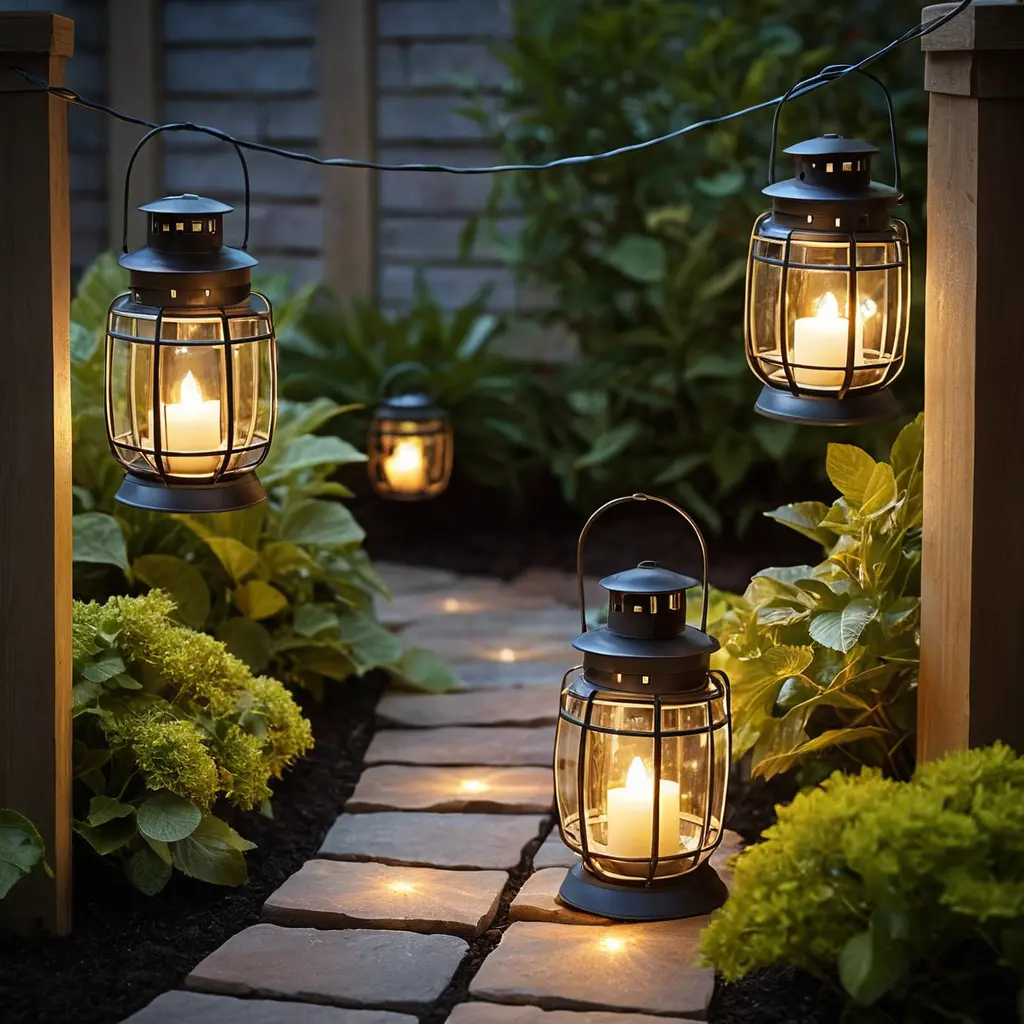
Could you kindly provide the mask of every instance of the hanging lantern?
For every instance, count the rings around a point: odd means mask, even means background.
[[[564,879],[558,896],[570,906],[606,917],[628,920],[653,920],[706,914],[726,900],[726,888],[707,860],[722,841],[725,800],[730,760],[729,685],[725,674],[710,669],[710,656],[720,645],[707,634],[707,548],[693,518],[669,500],[640,493],[608,502],[590,517],[579,538],[578,573],[582,633],[572,643],[583,655],[582,665],[570,670],[563,679],[555,748],[555,779],[560,831],[563,841],[582,857]],[[583,543],[592,524],[605,510],[630,500],[659,502],[681,515],[696,532],[704,558],[701,629],[686,624],[686,591],[699,581],[648,562],[601,580],[609,594],[607,626],[587,631],[582,572]]]
[[[402,393],[387,398],[387,387],[401,375],[414,372],[427,376],[426,368],[417,363],[402,363],[392,368],[382,381],[382,399],[372,415],[368,433],[368,470],[373,489],[382,497],[393,500],[416,501],[437,497],[447,488],[453,466],[453,432],[449,416],[428,394],[421,392]]]
[[[193,194],[165,198],[141,207],[147,216],[148,246],[120,257],[120,264],[130,271],[130,291],[114,300],[108,314],[106,349],[106,426],[112,454],[128,472],[116,498],[129,506],[167,512],[208,512],[242,509],[265,499],[265,493],[254,471],[267,454],[273,433],[276,401],[276,347],[271,306],[267,299],[250,291],[250,274],[257,261],[243,251],[223,245],[223,217],[232,207]]]
[[[843,426],[895,416],[900,410],[888,387],[904,366],[910,309],[910,255],[906,224],[891,217],[891,208],[902,199],[891,100],[886,90],[897,184],[890,186],[871,181],[871,162],[878,149],[869,143],[830,133],[785,149],[796,161],[795,177],[775,183],[773,138],[770,185],[762,191],[772,199],[772,209],[756,220],[751,239],[747,272],[745,326],[747,363],[765,385],[754,408],[761,414],[777,420]]]

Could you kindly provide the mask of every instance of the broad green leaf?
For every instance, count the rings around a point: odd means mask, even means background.
[[[875,460],[866,452],[855,446],[841,444],[829,443],[826,461],[826,469],[830,480],[837,489],[854,507],[859,508],[863,503],[866,491],[876,465]]]
[[[825,731],[818,736],[794,747],[789,751],[765,758],[752,768],[752,773],[767,778],[788,770],[800,759],[838,745],[847,745],[862,739],[872,738],[884,734],[884,730],[874,727],[863,726],[851,728],[840,728]]]
[[[642,283],[655,284],[664,280],[666,268],[666,255],[664,245],[655,238],[639,235],[627,235],[619,240],[614,246],[603,253],[601,258],[608,264],[630,279]]]
[[[693,186],[704,195],[714,198],[724,198],[738,194],[744,186],[746,178],[743,170],[738,168],[730,168],[722,171],[711,177],[697,179]]]
[[[797,437],[797,429],[796,424],[760,419],[751,428],[752,433],[764,451],[776,461],[782,460],[788,453]]]
[[[315,676],[321,676],[338,681],[344,681],[355,673],[355,667],[351,658],[335,642],[324,642],[308,641],[302,648],[291,647],[291,658],[298,672]]]
[[[215,513],[195,516],[185,515],[176,515],[174,519],[183,523],[203,540],[213,537],[232,537],[252,549],[258,550],[263,530],[268,514],[268,502],[261,502],[248,508],[230,512]]]
[[[280,540],[298,544],[337,546],[361,543],[366,535],[347,508],[336,502],[313,500],[301,501],[287,510],[281,521],[279,533]]]
[[[174,865],[186,875],[212,884],[235,886],[244,884],[247,879],[247,871],[243,853],[255,846],[243,839],[225,823],[215,816],[205,816],[190,836],[171,845],[171,854]]]
[[[875,607],[865,599],[859,598],[851,601],[842,610],[820,612],[812,618],[808,630],[811,637],[820,644],[833,650],[846,653],[856,645],[864,629],[877,613]]]
[[[904,945],[889,935],[879,922],[879,913],[876,909],[869,922],[868,930],[850,938],[840,952],[837,965],[841,983],[856,1003],[863,1006],[870,1006],[895,987],[905,976],[910,965]]]
[[[138,829],[146,836],[156,841],[169,843],[184,839],[195,831],[202,817],[201,811],[190,800],[166,790],[161,790],[142,803],[137,810]]]
[[[308,638],[327,631],[337,636],[340,622],[335,606],[325,604],[305,603],[295,607],[293,618],[293,629],[300,636]]]
[[[124,535],[120,525],[114,517],[103,513],[89,512],[73,516],[73,558],[75,562],[114,565],[124,570],[128,570],[128,557]]]
[[[867,518],[889,511],[895,503],[897,498],[897,487],[892,467],[886,463],[877,463],[865,488],[863,500],[859,512],[862,517]]]
[[[706,460],[706,456],[702,455],[691,454],[677,457],[669,462],[667,466],[655,477],[654,482],[658,484],[671,483],[689,476],[693,471],[701,466]]]
[[[90,826],[96,827],[118,818],[128,817],[134,814],[136,810],[133,805],[123,803],[112,797],[101,795],[96,795],[90,801],[87,822]]]
[[[696,297],[697,301],[703,303],[712,300],[731,287],[743,278],[747,263],[745,257],[728,263],[724,267],[705,279],[704,283],[697,289]]]
[[[277,428],[275,432],[275,447],[279,445],[283,448],[293,438],[313,433],[336,416],[357,408],[358,405],[341,406],[329,398],[319,398],[308,403],[280,402]],[[276,454],[272,448],[271,458]]]
[[[239,583],[256,570],[260,562],[260,555],[237,539],[230,537],[211,537],[205,538],[205,542],[214,553],[231,577],[234,582]]]
[[[274,453],[260,472],[261,479],[265,485],[271,486],[284,481],[288,476],[304,469],[320,467],[334,467],[366,461],[368,457],[348,442],[337,437],[326,435],[302,435],[291,440],[279,451]]]
[[[835,537],[828,529],[820,526],[829,511],[828,505],[817,501],[805,501],[782,506],[764,514],[769,518],[789,527],[801,534],[824,545],[830,545]]]
[[[280,613],[289,607],[289,601],[283,593],[269,583],[256,579],[239,585],[234,592],[234,600],[239,609],[252,620],[260,620],[272,617]]]
[[[162,891],[171,877],[172,867],[147,845],[129,857],[125,864],[125,874],[133,886],[144,894],[152,896]]]
[[[300,569],[309,569],[314,563],[312,556],[307,552],[295,544],[279,541],[267,543],[262,550],[262,559],[272,576],[282,576]]]
[[[381,625],[370,615],[352,612],[341,616],[338,634],[339,639],[347,647],[354,664],[356,674],[362,675],[374,668],[398,662],[402,655],[402,645],[395,635]]]
[[[202,574],[197,567],[175,556],[163,554],[147,554],[133,561],[131,568],[133,575],[148,587],[165,591],[175,603],[177,616],[187,625],[195,629],[202,629],[210,612],[210,593]]]
[[[438,656],[432,652],[419,647],[410,647],[404,651],[400,660],[397,664],[387,666],[387,671],[396,684],[414,690],[437,693],[455,691],[463,689],[446,663]]]
[[[611,428],[596,439],[589,451],[575,460],[572,468],[579,470],[602,464],[612,459],[626,449],[638,435],[640,431],[640,424],[634,421],[628,421]]]
[[[0,809],[0,899],[6,896],[15,883],[28,874],[42,861],[44,854],[43,841],[38,831],[29,819],[18,813],[10,810]]]
[[[108,648],[99,652],[91,662],[82,666],[81,673],[84,679],[96,684],[101,684],[125,672],[125,665],[120,655],[116,650]]]
[[[919,470],[923,451],[923,412],[902,429],[891,448],[890,461],[898,486],[901,490],[906,488],[909,475],[915,468]]]
[[[99,855],[105,856],[116,851],[131,841],[139,833],[135,816],[113,819],[102,825],[93,827],[86,822],[74,821],[74,830],[86,840]]]
[[[215,633],[217,639],[224,643],[228,651],[249,666],[254,673],[261,673],[266,669],[270,661],[271,645],[271,637],[264,626],[243,615],[231,617],[217,626]]]

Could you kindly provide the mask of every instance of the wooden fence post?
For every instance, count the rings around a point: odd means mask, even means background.
[[[70,230],[66,103],[32,87],[7,67],[0,67],[0,300],[0,564],[0,805],[29,816],[42,834],[54,879],[37,872],[19,884],[0,905],[5,923],[21,932],[41,927],[61,935],[70,931],[71,891],[71,640],[72,570],[71,421],[69,359]],[[0,13],[0,64],[31,71],[53,84],[64,84],[66,60],[73,52],[73,21],[42,13]]]
[[[928,205],[923,564],[918,756],[931,760],[947,751],[1002,740],[1024,752],[1024,435],[1024,294],[1019,267],[1024,220],[1024,3],[976,3],[946,25],[923,39],[930,104],[927,200]],[[955,7],[950,3],[925,8],[926,21]]]

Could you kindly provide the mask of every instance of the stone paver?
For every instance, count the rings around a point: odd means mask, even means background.
[[[540,847],[534,857],[533,864],[536,870],[554,867],[568,868],[574,865],[579,858],[576,854],[565,845],[556,826]]]
[[[486,959],[470,985],[471,996],[497,1002],[533,1005],[548,1009],[604,1009],[668,1015],[706,1017],[715,979],[712,970],[693,966],[698,956],[698,937],[707,919],[699,918],[681,921],[644,924],[625,924],[594,928],[549,923],[517,922],[510,925],[496,949]]]
[[[466,727],[445,727],[428,730],[421,729],[383,730],[376,733],[366,754],[366,765],[389,764],[409,764],[453,766],[502,765],[515,766],[552,765],[554,730],[548,726],[528,728],[518,727],[480,728]]]
[[[578,664],[578,659],[567,653],[565,656],[554,660],[514,660],[507,663],[499,660],[451,662],[450,667],[457,680],[465,687],[472,690],[482,689],[544,686],[557,695],[562,679],[567,670]]]
[[[504,690],[492,690],[447,694],[414,694],[386,693],[377,706],[377,718],[389,725],[418,728],[462,725],[469,726],[520,726],[552,724],[558,719],[559,697],[557,684],[550,687],[530,686]]]
[[[551,769],[535,767],[481,767],[467,768],[382,765],[365,770],[345,808],[350,812],[402,810],[493,813],[520,813],[545,812],[553,807],[553,777]]]
[[[469,1002],[455,1007],[447,1019],[446,1024],[699,1024],[699,1022],[676,1017],[652,1016],[645,1014],[625,1014],[601,1011],[576,1011],[560,1010],[546,1011],[537,1007],[523,1006],[512,1006],[479,1002]]]
[[[240,932],[203,960],[184,981],[188,988],[238,996],[261,996],[360,1008],[373,1008],[418,1013],[435,1001],[446,987],[469,946],[464,940],[450,935],[425,935],[403,931],[361,930],[325,931],[309,928],[289,928],[259,923]]]
[[[578,617],[578,587],[576,573],[540,568],[532,568],[526,570],[513,580],[511,585],[518,591],[526,595],[547,596],[559,603],[570,607]],[[587,610],[598,609],[607,605],[608,593],[601,588],[597,577],[584,577],[584,588]]]
[[[743,850],[743,842],[738,833],[727,829],[723,836],[722,842],[711,858],[710,862],[726,885],[731,889],[733,871],[729,863],[733,856]]]
[[[475,939],[493,922],[508,875],[503,871],[464,871],[323,860],[309,861],[268,898],[263,908],[263,918],[277,924],[329,928],[397,929],[428,934],[445,933]]]
[[[523,622],[514,629],[515,618],[510,616],[502,627],[491,629],[477,622],[478,616],[459,616],[457,622],[446,619],[425,620],[401,632],[401,638],[406,645],[426,647],[443,658],[454,662],[465,661],[491,661],[499,663],[565,659],[569,665],[573,656],[571,641],[578,631],[578,622],[568,630],[562,629],[546,631],[539,623]]]
[[[348,861],[375,861],[387,864],[465,869],[511,869],[519,863],[522,848],[538,834],[544,819],[539,816],[400,812],[383,812],[370,814],[347,814],[340,817],[328,832],[318,856]]]
[[[553,867],[539,870],[529,877],[512,902],[510,912],[510,921],[542,921],[566,924],[589,925],[610,925],[610,920],[579,911],[557,900],[557,893],[566,875],[565,867]]]
[[[241,999],[226,996],[184,991],[172,991],[163,994],[141,1010],[125,1020],[122,1024],[295,1024],[300,1021],[304,1024],[416,1024],[416,1017],[387,1011],[343,1009],[320,1005],[271,1000]]]
[[[390,602],[382,598],[375,598],[375,611],[380,622],[387,627],[400,629],[415,623],[428,621],[444,627],[446,623],[468,616],[491,616],[494,620],[499,616],[511,616],[525,613],[533,615],[544,609],[563,610],[552,598],[525,592],[499,581],[483,579],[468,579],[461,581],[457,580],[436,589],[396,592]],[[492,622],[488,632],[494,632],[496,627]]]
[[[436,591],[455,586],[459,580],[459,575],[448,570],[427,567],[411,566],[395,563],[375,561],[374,568],[384,581],[393,597],[408,594]]]

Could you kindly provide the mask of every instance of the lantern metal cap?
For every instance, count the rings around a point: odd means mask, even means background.
[[[859,155],[868,154],[875,154],[879,152],[878,147],[863,140],[848,138],[836,133],[826,133],[821,136],[792,145],[784,150],[786,154],[798,156]]]
[[[414,392],[385,397],[380,402],[375,411],[375,418],[382,419],[429,420],[442,418],[446,415],[432,396],[423,392]]]
[[[715,638],[693,626],[687,625],[674,636],[666,638],[652,637],[639,637],[622,634],[607,627],[590,630],[577,636],[572,642],[572,646],[583,653],[620,659],[624,658],[650,662],[681,662],[696,658],[704,660],[721,647]]]
[[[194,215],[222,215],[233,211],[234,207],[219,201],[189,193],[175,196],[167,196],[138,207],[140,211],[149,213],[176,214],[185,216]]]
[[[618,572],[601,579],[600,586],[604,589],[615,593],[642,595],[656,595],[684,591],[700,584],[698,579],[678,573],[663,567],[652,561],[642,561],[634,568]]]

